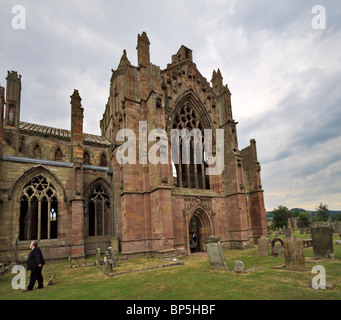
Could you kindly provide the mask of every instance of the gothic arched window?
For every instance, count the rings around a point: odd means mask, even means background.
[[[173,129],[178,129],[180,133],[184,129],[188,130],[189,135],[187,143],[185,142],[186,137],[180,135],[179,146],[179,163],[175,164],[176,174],[173,175],[177,177],[177,186],[185,188],[206,189],[210,189],[209,180],[209,176],[205,175],[205,169],[207,166],[205,159],[203,143],[204,132],[204,128],[195,110],[191,107],[189,103],[185,103],[179,110],[175,117],[175,120],[173,125]],[[183,151],[185,148],[187,155],[187,160],[185,164],[183,161]],[[196,149],[196,145],[197,143],[201,144],[201,149]],[[183,149],[184,142],[186,144]],[[198,155],[198,150],[201,150]],[[199,162],[199,158],[201,158]]]
[[[107,167],[108,165],[108,163],[106,155],[103,153],[101,156],[100,162],[100,166],[103,167]]]
[[[108,195],[102,185],[99,183],[94,189],[89,199],[89,236],[93,236],[108,235],[110,231],[109,226],[109,221],[110,213],[109,215],[110,201]]]
[[[61,161],[63,160],[63,156],[62,152],[60,148],[57,148],[55,152],[55,161]]]
[[[86,165],[90,165],[91,161],[90,163],[90,156],[88,151],[84,151],[83,156],[83,164]]]
[[[20,241],[29,240],[56,239],[58,235],[57,230],[58,206],[58,201],[56,191],[52,184],[51,184],[47,178],[40,174],[31,179],[24,187],[21,193],[20,204],[20,222],[19,239]]]
[[[33,158],[37,159],[41,159],[41,149],[39,145],[37,144],[36,144],[33,149]]]

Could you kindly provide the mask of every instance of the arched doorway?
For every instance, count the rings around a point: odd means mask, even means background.
[[[188,225],[188,230],[190,253],[198,252],[202,252],[206,251],[204,240],[208,238],[211,235],[212,231],[210,219],[204,211],[198,208],[193,214],[190,219]]]
[[[190,247],[191,253],[198,252],[200,252],[200,231],[201,223],[198,217],[197,216],[193,216],[190,221],[189,224],[189,229]]]

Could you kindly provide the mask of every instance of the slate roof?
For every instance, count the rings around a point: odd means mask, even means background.
[[[64,140],[68,140],[71,139],[71,131],[68,130],[55,128],[41,125],[24,122],[20,122],[19,127],[21,132],[33,135],[37,135],[45,137],[53,137]],[[85,144],[97,144],[107,146],[107,147],[111,145],[110,141],[104,137],[91,134],[83,133],[83,140]]]

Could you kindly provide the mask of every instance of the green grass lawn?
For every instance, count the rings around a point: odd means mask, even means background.
[[[245,269],[258,268],[262,269],[246,274],[235,274],[231,272],[215,271],[211,270],[207,256],[203,255],[179,258],[184,265],[125,274],[110,278],[106,277],[98,267],[70,268],[68,261],[47,262],[43,272],[45,283],[55,274],[55,284],[42,290],[35,289],[27,293],[12,289],[11,282],[15,274],[7,273],[0,280],[0,300],[7,300],[107,300],[259,300],[341,300],[341,245],[334,245],[335,260],[319,263],[326,268],[327,282],[336,284],[335,290],[315,290],[310,287],[310,282],[316,274],[311,273],[314,263],[306,263],[306,272],[294,272],[283,269],[275,270],[270,268],[284,263],[284,259],[276,257],[258,257],[257,245],[253,249],[241,250],[226,250],[225,254],[228,266],[233,271],[235,261],[240,260],[244,262]],[[114,272],[123,272],[172,263],[154,258],[137,258],[120,261],[118,268]],[[306,257],[313,257],[312,248],[305,248]],[[94,256],[86,259],[89,263],[94,261]],[[27,282],[31,273],[27,272]],[[334,240],[340,238],[334,236]]]

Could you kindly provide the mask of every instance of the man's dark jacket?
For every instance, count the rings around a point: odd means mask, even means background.
[[[42,253],[39,247],[35,247],[30,253],[27,262],[27,270],[33,270],[39,267],[37,266],[39,265],[44,265],[45,263]]]

